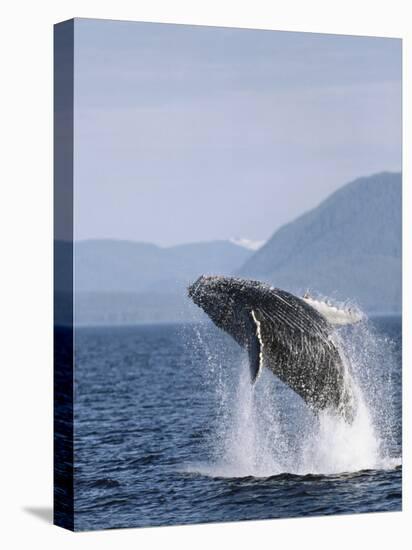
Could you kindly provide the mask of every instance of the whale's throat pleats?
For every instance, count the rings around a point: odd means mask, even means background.
[[[261,331],[261,324],[253,310],[251,310],[248,316],[249,332],[248,345],[249,361],[252,383],[255,383],[260,373],[263,366],[263,358],[264,348]]]

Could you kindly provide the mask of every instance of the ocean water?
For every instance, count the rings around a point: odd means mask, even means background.
[[[401,510],[401,319],[397,317],[378,317],[352,327],[344,327],[338,331],[339,344],[355,380],[359,406],[357,415],[352,425],[324,412],[316,418],[296,394],[265,369],[254,387],[250,386],[247,359],[232,339],[208,323],[197,325],[159,325],[128,327],[80,328],[75,331],[75,530],[165,525]]]

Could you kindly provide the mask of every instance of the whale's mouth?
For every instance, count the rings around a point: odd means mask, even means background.
[[[222,278],[218,276],[208,275],[201,275],[195,282],[188,286],[188,295],[196,305],[202,309],[212,320],[218,326],[222,328],[228,323],[231,317],[231,299],[226,285],[222,284]]]
[[[217,283],[219,279],[215,276],[211,276],[201,275],[197,280],[188,287],[188,295],[196,304],[204,309],[213,304],[220,303],[222,296],[222,290],[218,287]]]
[[[188,295],[192,300],[196,302],[196,298],[198,295],[204,279],[204,276],[202,275],[194,282],[190,285],[187,287]]]
[[[207,284],[204,276],[200,276],[197,280],[188,287],[188,295],[195,304],[202,309],[207,313],[209,308],[209,304],[211,300],[211,289],[207,288]]]

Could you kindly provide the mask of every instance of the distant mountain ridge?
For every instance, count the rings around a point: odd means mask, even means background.
[[[342,187],[313,209],[277,230],[262,247],[254,251],[229,241],[217,241],[187,244],[164,248],[149,243],[109,240],[93,240],[76,242],[74,246],[75,320],[78,325],[125,324],[156,322],[186,322],[201,318],[200,310],[193,305],[186,295],[186,285],[202,274],[234,275],[266,281],[275,286],[300,294],[307,290],[339,300],[355,302],[368,313],[400,313],[402,298],[402,226],[401,222],[402,190],[402,178],[400,173],[385,172],[355,180]],[[56,267],[60,272],[58,279],[63,285],[55,291],[64,293],[69,301],[72,281],[71,270],[65,264],[69,243],[56,241],[55,246]]]
[[[280,228],[236,273],[240,276],[265,280],[276,286],[298,293],[311,289],[322,294],[334,297],[339,300],[353,300],[369,312],[401,312],[402,184],[401,174],[386,172],[371,176],[360,178],[339,189],[317,207]]]

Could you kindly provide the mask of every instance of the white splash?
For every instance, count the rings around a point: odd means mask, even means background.
[[[354,420],[350,425],[339,415],[322,411],[316,418],[297,395],[284,385],[268,370],[264,369],[258,381],[253,387],[250,383],[248,360],[244,358],[235,378],[220,374],[217,383],[219,410],[217,425],[211,441],[213,458],[207,463],[192,465],[189,470],[215,477],[267,477],[284,473],[300,475],[313,474],[332,475],[370,469],[390,469],[401,463],[400,458],[393,457],[389,451],[391,405],[388,397],[390,388],[380,388],[375,375],[374,362],[382,359],[382,350],[375,335],[368,329],[367,322],[350,328],[350,334],[339,334],[338,342],[343,354],[350,362],[357,403],[357,408]],[[225,369],[228,365],[221,365],[219,369]]]

